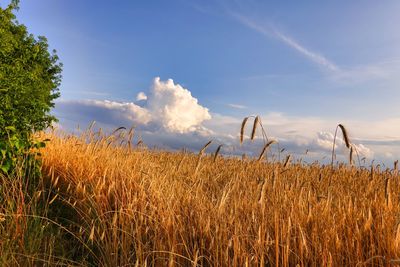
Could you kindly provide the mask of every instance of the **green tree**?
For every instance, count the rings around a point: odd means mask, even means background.
[[[59,95],[59,87],[61,80],[62,65],[59,60],[55,50],[50,54],[46,38],[42,36],[36,37],[28,33],[26,26],[17,22],[14,12],[18,9],[18,1],[13,1],[10,5],[4,9],[0,7],[0,129],[0,165],[4,171],[11,168],[10,157],[13,156],[15,162],[15,155],[30,148],[32,133],[46,129],[57,119],[49,113],[54,106],[54,101]]]

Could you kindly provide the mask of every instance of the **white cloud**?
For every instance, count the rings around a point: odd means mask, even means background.
[[[133,103],[129,102],[124,103],[112,101],[104,100],[87,100],[85,104],[89,106],[91,105],[110,110],[119,114],[123,117],[135,123],[144,124],[148,124],[152,120],[152,116],[150,112],[146,109],[139,106]]]
[[[147,99],[147,95],[143,92],[139,92],[136,97],[136,101],[148,100]]]
[[[246,109],[247,107],[243,105],[235,104],[230,103],[229,105],[228,103],[228,106],[236,109]]]
[[[332,151],[334,138],[334,134],[330,132],[319,132],[316,141],[317,146],[318,146],[322,149],[328,152]],[[365,145],[361,143],[355,143],[351,142],[353,143],[351,144],[360,157],[365,157],[369,159],[373,159],[374,153],[370,148]],[[340,133],[338,133],[335,143],[335,149],[336,151],[339,147],[343,148],[341,152],[343,153],[347,153],[348,152],[345,148],[345,144],[343,139],[340,135]]]
[[[321,148],[328,151],[331,150],[332,150],[333,146],[334,135],[332,133],[328,132],[319,132],[317,135],[316,144]],[[335,148],[337,147],[338,143],[342,143],[342,140],[339,138],[337,138]]]
[[[159,123],[168,131],[182,133],[194,131],[200,127],[203,121],[211,119],[211,116],[208,109],[198,104],[198,100],[192,96],[190,91],[178,84],[174,84],[173,80],[169,79],[165,82],[161,81],[159,77],[155,78],[149,95],[147,101],[146,107],[152,115],[152,120]]]
[[[58,101],[58,109],[67,108],[69,113],[71,114],[80,110],[86,114],[93,114],[99,122],[118,125],[125,124],[134,124],[143,128],[149,127],[153,128],[162,129],[168,132],[179,133],[184,133],[196,131],[202,132],[203,134],[207,132],[201,124],[206,120],[212,119],[208,109],[200,105],[197,99],[193,97],[189,91],[178,84],[174,84],[173,80],[162,81],[157,76],[154,80],[147,97],[143,92],[138,93],[137,100],[146,100],[145,104],[141,106],[132,102],[120,102],[105,100]],[[75,111],[71,106],[75,107]]]
[[[365,157],[369,159],[372,159],[374,156],[374,152],[369,148],[362,144],[353,144],[353,145],[358,153],[359,153],[360,157]]]
[[[312,61],[332,71],[338,71],[339,67],[335,64],[322,55],[321,55],[306,48],[290,37],[282,33],[275,29],[273,29],[275,36],[285,43],[287,45],[300,53],[308,58]]]

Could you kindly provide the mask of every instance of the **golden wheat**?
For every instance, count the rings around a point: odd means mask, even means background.
[[[395,263],[400,257],[400,234],[398,218],[400,211],[400,201],[397,197],[400,193],[400,177],[390,172],[371,167],[371,171],[340,165],[334,169],[316,164],[306,165],[295,163],[289,165],[290,156],[282,163],[259,164],[258,160],[220,157],[215,161],[216,154],[208,156],[204,153],[209,143],[197,154],[185,152],[174,153],[160,150],[142,150],[119,145],[121,140],[96,137],[96,143],[86,142],[87,136],[65,138],[52,135],[51,141],[43,151],[43,172],[53,186],[57,196],[49,206],[61,205],[66,212],[65,220],[73,222],[66,228],[87,245],[81,247],[82,254],[95,252],[94,265],[111,266],[135,265],[168,266],[274,266],[347,266],[362,265],[367,262],[372,265]],[[200,157],[202,168],[197,168]]]

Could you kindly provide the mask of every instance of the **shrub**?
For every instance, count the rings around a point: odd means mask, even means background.
[[[49,113],[54,106],[54,101],[59,95],[59,87],[61,79],[62,64],[58,62],[58,57],[55,50],[50,55],[46,38],[42,36],[36,37],[28,33],[25,26],[17,22],[14,13],[18,8],[18,1],[14,1],[5,9],[0,8],[0,122],[0,172],[7,173],[12,170],[18,157],[33,147],[32,138],[32,132],[43,130],[50,126],[57,119]]]

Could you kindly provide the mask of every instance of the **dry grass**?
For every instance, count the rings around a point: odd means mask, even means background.
[[[76,242],[63,243],[63,238],[66,234],[73,235],[75,234],[49,217],[49,205],[53,205],[55,198],[48,193],[48,188],[43,184],[43,180],[38,176],[36,181],[32,174],[28,175],[30,179],[25,179],[21,166],[18,166],[18,172],[9,176],[0,175],[0,266],[82,266],[81,262],[72,260],[69,256],[72,247]],[[73,257],[81,259],[84,257]]]
[[[336,168],[314,165],[288,164],[290,158],[283,163],[270,163],[254,160],[243,160],[236,158],[221,158],[217,160],[212,156],[147,150],[142,148],[132,148],[122,128],[115,137],[107,137],[90,133],[79,138],[50,136],[51,141],[43,152],[43,173],[48,177],[57,197],[50,206],[54,205],[68,211],[70,224],[63,224],[82,245],[82,252],[90,255],[89,261],[94,265],[107,266],[168,266],[296,266],[365,266],[399,264],[400,252],[400,179],[396,171],[373,168],[369,170],[340,165]]]

